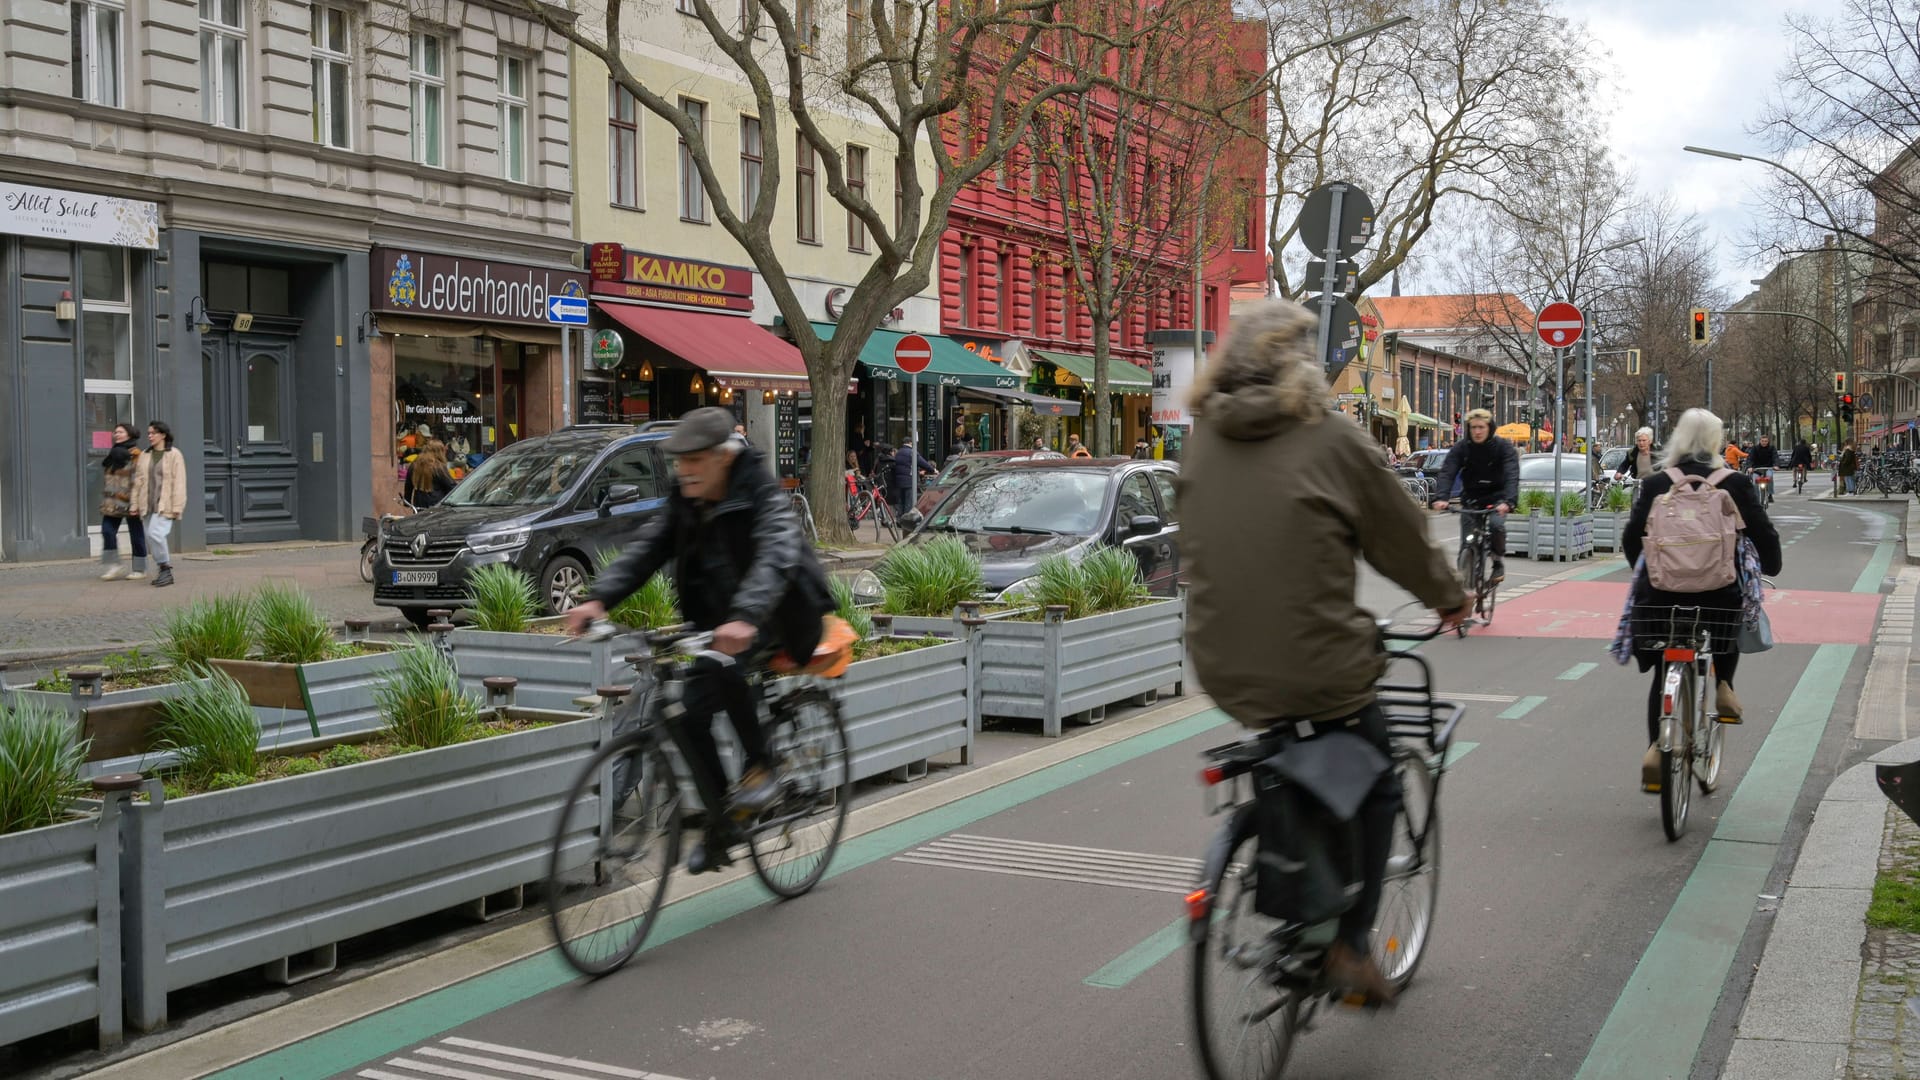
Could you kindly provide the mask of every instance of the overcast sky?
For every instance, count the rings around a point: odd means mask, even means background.
[[[1835,8],[1828,0],[1561,0],[1568,15],[1586,23],[1605,55],[1601,64],[1614,75],[1609,92],[1611,145],[1619,161],[1634,172],[1642,194],[1670,191],[1681,209],[1701,214],[1720,251],[1721,282],[1738,297],[1750,289],[1749,282],[1768,268],[1745,263],[1738,246],[1757,210],[1754,191],[1770,170],[1764,165],[1737,163],[1683,152],[1687,143],[1736,151],[1766,151],[1760,139],[1750,134],[1786,57],[1788,40],[1781,18],[1789,12]]]

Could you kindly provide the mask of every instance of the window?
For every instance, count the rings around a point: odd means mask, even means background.
[[[817,41],[818,33],[814,0],[794,0],[793,15],[797,43],[803,51],[810,51]]]
[[[635,94],[609,79],[609,178],[612,205],[639,209],[643,207],[640,177],[640,104]]]
[[[865,14],[862,5],[866,0],[847,0],[846,31],[847,67],[851,70],[855,69],[865,58],[867,54]]]
[[[134,416],[144,384],[144,373],[134,370],[131,342],[132,307],[128,255],[124,249],[84,246],[79,249],[81,313],[79,329],[84,402],[91,445],[89,464],[98,464],[111,445],[114,424],[128,424],[139,443],[144,446],[144,424]],[[88,507],[98,506],[103,493],[103,476],[100,468],[88,468]]]
[[[1134,517],[1143,516],[1159,517],[1159,512],[1151,481],[1147,472],[1136,472],[1124,480],[1119,491],[1116,522],[1123,535]]]
[[[75,98],[106,106],[119,107],[122,103],[122,41],[123,7],[109,0],[73,0],[70,4],[72,93]]]
[[[348,14],[342,9],[316,4],[310,12],[313,138],[321,145],[342,149],[351,148],[350,129],[351,106],[350,93],[351,44]]]
[[[680,216],[683,220],[699,223],[707,223],[707,206],[705,193],[693,151],[683,134],[679,140],[678,161]],[[706,104],[683,96],[679,101],[680,108],[687,116],[692,126],[699,134],[703,147],[706,140]]]
[[[412,35],[409,71],[413,161],[433,167],[442,167],[445,162],[444,120],[446,87],[445,70],[445,42],[435,34],[417,32]]]
[[[1013,317],[1010,300],[1010,287],[1013,275],[1012,255],[1003,253],[998,257],[996,289],[998,324],[1002,330],[1011,333],[1013,329]]]
[[[818,243],[818,209],[815,152],[803,133],[796,132],[796,236],[801,242]]]
[[[1251,199],[1243,199],[1238,209],[1238,215],[1235,245],[1235,251],[1254,251],[1255,247],[1256,224],[1253,211],[1253,203]]]
[[[245,15],[242,0],[200,0],[200,59],[203,120],[209,124],[236,129],[244,128],[244,61],[246,49]]]
[[[741,157],[742,203],[744,215],[750,217],[757,207],[760,187],[763,178],[764,158],[764,149],[761,123],[757,117],[742,115],[741,120]]]
[[[851,202],[864,203],[867,195],[867,182],[866,178],[867,152],[866,148],[848,145],[846,157],[846,180]],[[850,206],[847,210],[847,225],[848,245],[849,251],[868,252],[866,224]]]
[[[584,488],[576,509],[589,510],[598,507],[613,486],[621,484],[633,485],[639,489],[641,500],[655,498],[660,495],[653,444],[644,443],[621,451],[601,467],[590,483]]]
[[[1176,503],[1175,499],[1176,493],[1171,472],[1157,470],[1148,474],[1151,478],[1155,490],[1158,496],[1164,523],[1170,525],[1177,523]]]
[[[1032,266],[1031,279],[1032,293],[1030,319],[1031,332],[1036,336],[1045,336],[1049,328],[1047,305],[1047,271],[1044,263],[1037,262]]]
[[[525,57],[504,54],[498,57],[498,126],[500,141],[502,178],[512,182],[523,183],[527,181],[528,72],[530,61]]]
[[[963,246],[960,251],[957,265],[956,280],[958,307],[957,324],[961,326],[970,326],[973,321],[972,288],[969,271],[969,265],[971,261],[971,251]]]

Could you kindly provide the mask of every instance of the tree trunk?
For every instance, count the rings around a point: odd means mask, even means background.
[[[1093,429],[1089,448],[1096,457],[1105,457],[1114,453],[1111,438],[1109,376],[1111,341],[1110,320],[1096,317],[1094,328],[1094,379],[1090,391],[1090,407]]]
[[[851,375],[851,363],[833,355],[830,347],[818,365],[809,365],[809,381],[812,394],[812,440],[809,456],[807,495],[821,544],[850,547],[855,541],[847,521],[846,507],[845,464],[848,397],[846,389]]]

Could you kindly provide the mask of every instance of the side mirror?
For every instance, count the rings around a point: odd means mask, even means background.
[[[601,498],[598,505],[603,514],[615,506],[637,501],[642,496],[639,487],[631,484],[615,484],[610,486]]]
[[[1156,535],[1162,531],[1163,525],[1160,519],[1153,515],[1136,515],[1129,520],[1127,532],[1130,537],[1138,537]]]
[[[917,528],[922,522],[924,516],[916,509],[910,509],[899,515],[899,524],[907,529]]]

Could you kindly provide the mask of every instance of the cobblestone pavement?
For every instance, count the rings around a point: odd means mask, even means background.
[[[1870,927],[1867,931],[1851,1041],[1845,1076],[1850,1080],[1890,1080],[1920,1077],[1920,1017],[1908,1003],[1920,1006],[1920,934]],[[1920,828],[1889,804],[1879,863],[1880,870],[1920,871]]]

